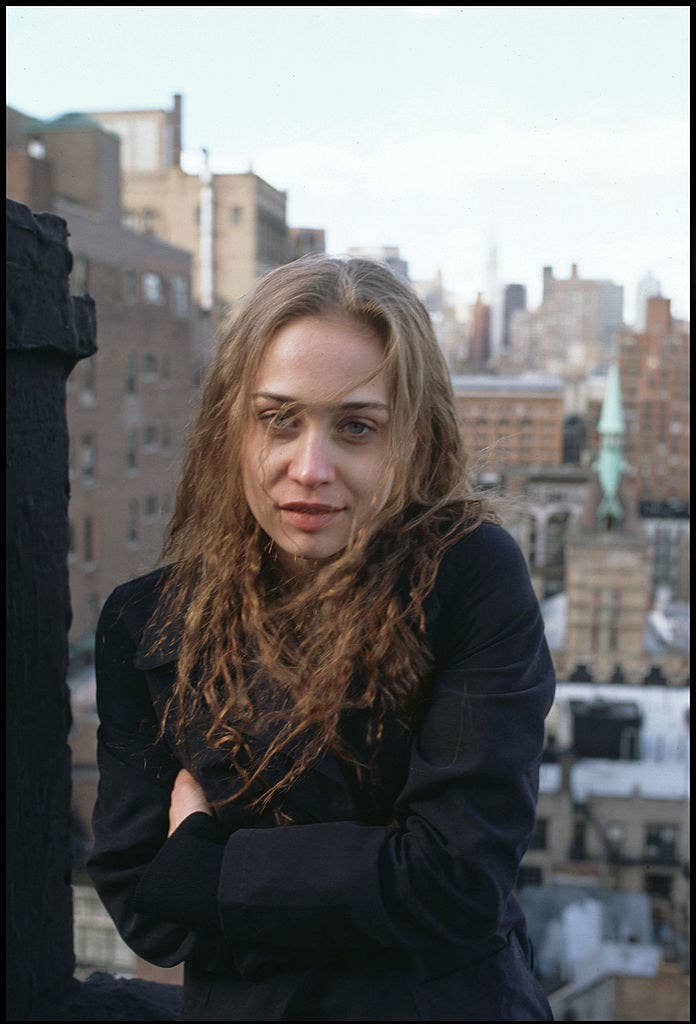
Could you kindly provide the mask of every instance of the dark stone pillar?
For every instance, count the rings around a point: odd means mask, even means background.
[[[7,199],[7,395],[6,659],[7,865],[7,1020],[174,1020],[178,1012],[180,989],[141,981],[122,981],[100,973],[81,985],[74,977],[70,838],[69,834],[71,769],[67,738],[71,719],[66,674],[70,606],[68,576],[68,437],[65,402],[65,381],[76,362],[95,353],[96,325],[94,303],[90,298],[74,299],[69,296],[68,276],[72,267],[66,222],[51,214],[34,214],[25,206]]]
[[[6,651],[7,709],[7,966],[9,1019],[34,1020],[69,997],[73,984],[72,902],[69,827],[70,789],[70,757],[67,739],[70,723],[69,697],[65,681],[70,610],[67,561],[68,541],[68,438],[65,405],[65,380],[78,359],[95,352],[95,307],[90,299],[70,300],[68,278],[72,264],[65,222],[50,214],[33,215],[26,206],[7,200],[6,435],[7,502],[6,567],[7,646]]]

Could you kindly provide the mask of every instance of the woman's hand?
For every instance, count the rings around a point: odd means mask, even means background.
[[[176,776],[171,796],[169,812],[169,827],[168,838],[174,832],[186,817],[193,813],[202,811],[212,816],[212,810],[201,787],[191,774],[183,768]]]

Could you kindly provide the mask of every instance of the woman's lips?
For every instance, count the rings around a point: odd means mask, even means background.
[[[298,502],[293,502],[280,505],[281,517],[288,524],[306,532],[314,532],[322,529],[334,520],[343,509],[329,505]]]

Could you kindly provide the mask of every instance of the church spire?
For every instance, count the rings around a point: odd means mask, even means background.
[[[602,490],[602,498],[597,511],[599,521],[610,529],[616,528],[623,518],[623,510],[618,497],[619,485],[623,474],[628,467],[623,458],[622,449],[622,440],[625,430],[618,365],[614,362],[609,369],[604,399],[597,429],[601,439],[599,453],[593,467],[597,473]]]

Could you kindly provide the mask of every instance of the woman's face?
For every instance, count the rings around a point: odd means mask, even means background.
[[[277,546],[282,564],[294,573],[310,567],[306,560],[331,558],[345,547],[353,524],[363,524],[385,504],[392,478],[387,468],[390,397],[383,369],[367,383],[358,383],[376,371],[383,358],[383,346],[377,334],[363,324],[338,314],[331,317],[306,317],[290,323],[277,332],[265,350],[253,388],[253,418],[244,443],[242,461],[244,494],[255,519]],[[294,403],[290,411],[279,411],[288,401]]]

